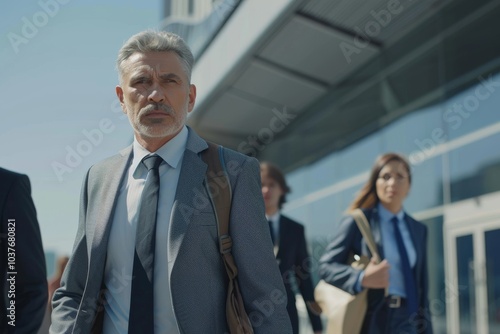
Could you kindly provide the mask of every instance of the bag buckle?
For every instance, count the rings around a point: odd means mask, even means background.
[[[232,249],[232,239],[229,235],[226,234],[221,236],[220,237],[219,239],[221,247],[220,251],[222,255],[223,254],[231,253]]]

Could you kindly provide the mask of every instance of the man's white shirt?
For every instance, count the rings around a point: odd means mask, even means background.
[[[168,232],[172,208],[179,178],[183,155],[185,150],[188,136],[188,129],[184,127],[177,135],[155,152],[149,152],[134,139],[133,148],[133,159],[121,184],[119,191],[108,243],[104,281],[105,285],[105,307],[103,327],[103,334],[128,333],[128,321],[130,306],[132,276],[136,231],[141,194],[146,181],[147,169],[141,162],[146,155],[158,154],[164,160],[159,168],[160,184],[156,231],[154,278],[154,305],[155,333],[179,333],[173,309],[169,285],[168,266]]]

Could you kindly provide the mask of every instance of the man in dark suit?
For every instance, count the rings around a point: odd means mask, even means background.
[[[314,288],[311,277],[311,259],[308,253],[305,237],[304,226],[297,222],[281,214],[280,211],[286,200],[286,194],[290,192],[290,189],[286,183],[283,173],[274,165],[267,162],[261,162],[261,175],[262,189],[266,210],[266,216],[270,225],[270,231],[274,246],[275,253],[286,288],[288,300],[287,310],[291,320],[294,334],[298,334],[298,314],[296,306],[295,291],[299,290],[307,306],[307,310],[314,333],[322,333],[322,324],[320,316],[321,310],[314,299]]]
[[[1,255],[0,264],[1,272],[0,277],[1,287],[4,292],[1,303],[0,318],[0,333],[36,333],[42,322],[47,301],[47,285],[45,260],[39,227],[34,204],[31,197],[31,189],[29,180],[27,176],[0,168],[0,239]]]
[[[117,64],[121,84],[115,88],[123,110],[128,116],[135,134],[133,144],[118,154],[92,166],[86,175],[82,189],[80,217],[73,253],[63,275],[60,288],[54,293],[51,333],[162,333],[227,333],[226,304],[228,278],[219,248],[216,214],[208,196],[207,165],[199,155],[208,148],[207,143],[185,124],[187,115],[194,107],[197,89],[190,81],[194,58],[187,45],[179,36],[166,32],[146,31],[131,37],[120,50]],[[258,162],[254,159],[224,148],[221,153],[230,180],[231,200],[229,228],[234,259],[238,269],[238,283],[254,333],[291,333],[291,328],[286,308],[286,294],[274,257],[264,214],[264,205],[260,189]]]

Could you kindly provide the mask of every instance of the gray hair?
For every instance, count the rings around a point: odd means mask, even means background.
[[[135,53],[160,52],[165,52],[169,51],[174,52],[179,56],[189,82],[191,81],[191,74],[194,61],[193,55],[189,47],[181,37],[173,33],[162,31],[146,30],[135,35],[129,38],[120,50],[118,54],[117,65],[120,81],[121,81],[123,73],[123,62]]]

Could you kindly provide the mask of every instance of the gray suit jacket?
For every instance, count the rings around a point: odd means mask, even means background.
[[[187,145],[184,155],[169,226],[168,239],[168,267],[173,306],[179,328],[181,333],[228,333],[225,314],[227,277],[218,249],[217,229],[213,208],[208,200],[205,184],[206,165],[198,155],[209,146],[189,128]],[[54,294],[51,333],[89,333],[96,322],[96,315],[102,310],[103,278],[108,240],[118,189],[123,179],[132,157],[132,150],[130,146],[119,154],[91,167],[86,177],[82,188],[79,225],[72,256],[63,276],[61,286]],[[230,221],[230,233],[233,239],[233,254],[239,270],[239,283],[244,299],[246,309],[256,333],[292,333],[286,309],[286,293],[274,256],[262,200],[258,161],[227,149],[224,156],[232,188],[232,203]]]

